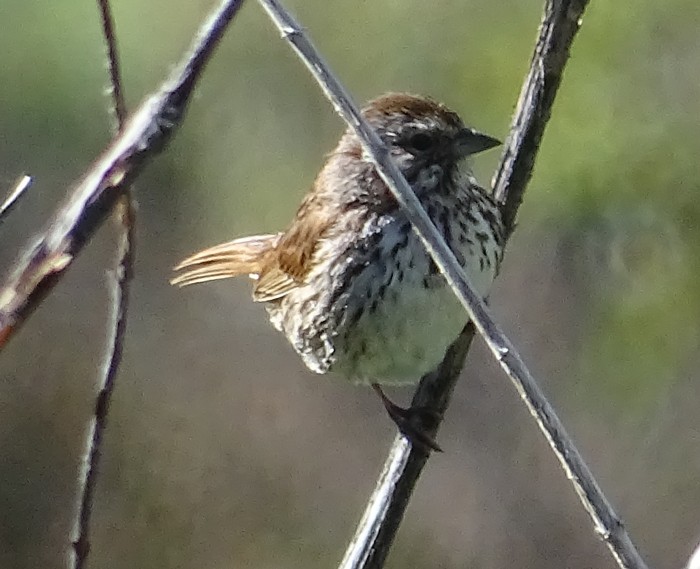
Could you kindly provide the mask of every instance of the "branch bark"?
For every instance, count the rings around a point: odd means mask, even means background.
[[[512,344],[496,324],[482,300],[474,290],[442,237],[431,222],[409,185],[389,157],[387,149],[376,134],[365,122],[347,92],[330,70],[301,27],[277,0],[259,0],[285,39],[289,42],[317,81],[336,110],[358,136],[380,175],[404,210],[414,229],[469,315],[472,322],[528,407],[557,457],[594,524],[595,530],[605,541],[620,567],[641,569],[646,567],[617,516],[596,482],[555,413]],[[578,29],[587,0],[548,0],[535,51],[496,182],[496,196],[500,203],[508,228],[512,230],[526,184],[530,177],[536,154],[567,59],[569,48]],[[344,569],[382,566],[404,513],[406,505],[427,457],[411,447],[402,437],[398,437],[389,455],[377,486],[369,502],[363,518],[340,566]],[[437,371],[423,379],[413,400],[420,404],[426,402],[442,410],[447,404],[473,334],[468,325]]]
[[[90,526],[103,440],[112,397],[122,356],[126,330],[130,285],[133,274],[133,265],[135,250],[135,207],[131,187],[125,187],[117,205],[115,218],[119,226],[117,265],[113,274],[111,312],[108,321],[109,339],[101,368],[99,388],[92,417],[89,422],[83,463],[78,480],[78,507],[72,534],[69,567],[73,569],[84,569],[90,549]],[[106,48],[112,100],[110,109],[113,114],[115,135],[123,128],[126,117],[126,107],[122,84],[115,28],[109,0],[98,0]]]

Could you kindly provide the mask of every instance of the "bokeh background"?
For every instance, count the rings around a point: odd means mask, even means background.
[[[169,286],[170,266],[194,249],[248,233],[282,229],[344,127],[255,2],[247,3],[208,69],[177,140],[138,180],[138,255],[124,358],[110,418],[95,507],[91,568],[331,568],[339,561],[395,433],[371,391],[310,374],[266,320],[263,309],[250,303],[247,282],[222,282],[180,291]],[[699,289],[700,153],[700,5],[697,0],[639,1],[633,4],[593,0],[572,54],[505,264],[491,298],[492,309],[541,382],[650,565],[661,569],[682,567],[700,537]],[[389,567],[581,568],[614,566],[555,461],[509,384],[477,341],[438,440],[448,452],[432,458],[418,486],[390,560]],[[76,477],[105,341],[109,273],[114,261],[114,229],[108,223],[0,358],[0,569],[63,568],[74,511]],[[541,1],[297,0],[290,5],[358,101],[393,89],[429,94],[457,109],[475,127],[504,138],[529,59],[541,13]],[[0,187],[9,188],[20,173],[29,172],[36,180],[24,202],[0,228],[0,261],[3,273],[109,139],[104,52],[95,2],[2,0],[0,10]],[[121,0],[114,5],[129,103],[133,107],[168,74],[213,3],[200,0]],[[496,151],[478,158],[475,170],[486,184],[499,158]],[[408,401],[410,390],[396,390],[395,398]]]

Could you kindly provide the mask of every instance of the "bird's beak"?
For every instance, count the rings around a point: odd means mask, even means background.
[[[479,132],[471,128],[465,127],[458,134],[456,138],[456,143],[457,151],[460,157],[465,157],[476,154],[502,144],[500,141],[488,135]]]

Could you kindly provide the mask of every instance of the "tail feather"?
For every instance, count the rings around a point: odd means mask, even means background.
[[[220,244],[198,252],[185,259],[173,269],[181,273],[170,280],[171,284],[182,287],[204,282],[228,278],[243,275],[249,275],[255,277],[260,273],[267,252],[272,250],[277,243],[281,234],[269,234],[242,238]]]

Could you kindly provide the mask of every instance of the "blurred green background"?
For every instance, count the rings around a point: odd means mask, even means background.
[[[395,432],[371,391],[310,374],[251,301],[247,282],[222,282],[180,291],[169,286],[170,266],[195,249],[248,233],[282,229],[344,127],[255,2],[247,3],[208,69],[175,142],[138,180],[138,254],[124,359],[110,418],[95,508],[91,568],[332,568],[341,557]],[[490,299],[493,310],[534,371],[652,567],[681,567],[700,538],[700,387],[698,383],[700,120],[700,3],[694,0],[624,3],[592,0],[572,54],[503,270]],[[389,567],[569,568],[614,567],[555,461],[507,382],[478,341],[438,439],[448,452],[432,458],[418,486],[389,563]],[[76,478],[105,338],[109,273],[114,257],[114,228],[107,225],[0,358],[0,568],[63,568],[74,509]],[[541,16],[541,1],[301,0],[289,3],[345,83],[360,102],[391,89],[429,94],[457,109],[474,127],[505,138]],[[96,6],[89,1],[2,0],[0,12],[0,187],[9,188],[20,173],[29,172],[36,181],[20,208],[0,227],[0,262],[4,272],[109,139],[104,52]],[[128,97],[131,109],[168,74],[213,4],[199,0],[121,0],[114,5]],[[475,171],[486,184],[499,158],[496,151],[479,158]],[[411,391],[396,390],[394,397],[407,400]]]

